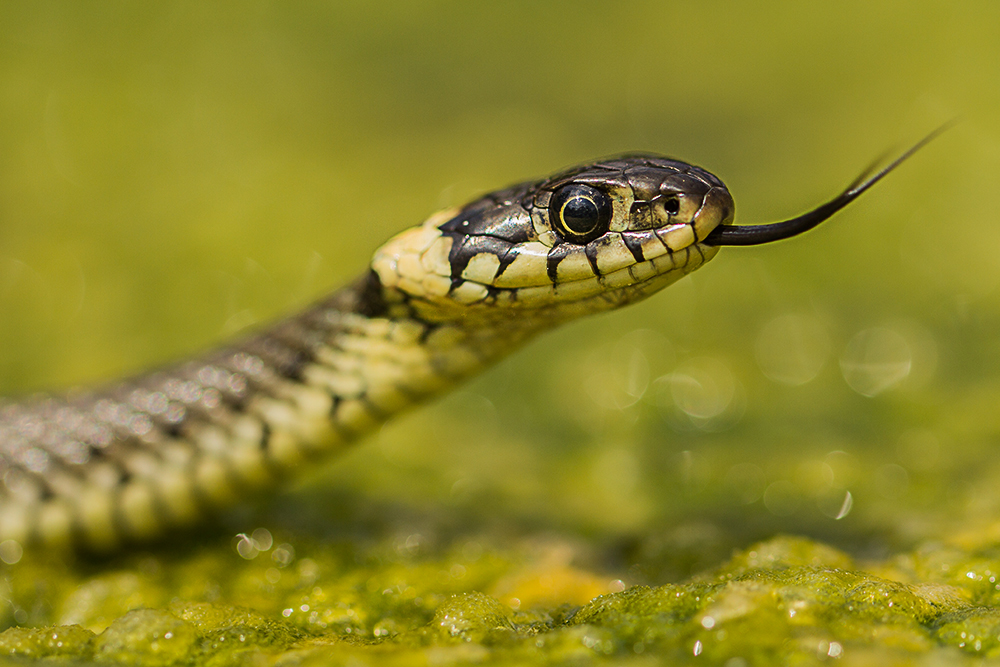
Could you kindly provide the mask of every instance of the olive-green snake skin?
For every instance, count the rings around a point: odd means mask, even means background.
[[[652,155],[630,155],[602,160],[489,194],[460,209],[443,210],[419,226],[400,233],[377,250],[366,274],[299,314],[202,356],[101,389],[0,403],[0,541],[106,551],[123,543],[149,540],[272,485],[311,462],[343,447],[396,413],[476,373],[538,333],[579,316],[612,309],[643,299],[710,261],[722,245],[750,245],[790,237],[816,225],[860,195],[923,144],[925,140],[884,169],[855,183],[833,200],[796,219],[770,225],[732,227],[735,205],[725,185],[711,173],[680,161]]]

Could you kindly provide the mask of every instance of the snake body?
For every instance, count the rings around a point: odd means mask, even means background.
[[[444,211],[393,238],[377,250],[366,273],[300,313],[207,354],[103,388],[0,402],[0,541],[106,551],[122,543],[152,539],[279,482],[304,465],[347,445],[400,411],[471,376],[538,333],[585,314],[613,309],[643,299],[710,261],[724,244],[748,244],[747,237],[786,225],[777,237],[788,237],[818,223],[816,211],[786,223],[756,227],[731,227],[735,206],[727,187],[710,172],[680,161],[652,155],[631,155],[592,163],[485,195],[462,208]],[[864,183],[852,186],[833,202],[847,203],[896,166],[901,159]]]

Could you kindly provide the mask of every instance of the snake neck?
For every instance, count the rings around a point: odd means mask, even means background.
[[[398,235],[379,250],[365,275],[298,314],[208,354],[98,390],[0,404],[0,541],[41,542],[54,546],[76,542],[98,551],[164,534],[170,527],[195,523],[208,511],[233,504],[255,490],[272,486],[289,474],[359,438],[399,412],[479,372],[538,333],[581,315],[612,309],[656,291],[708,260],[714,252],[686,251],[671,256],[671,271],[640,282],[593,294],[594,285],[605,287],[620,274],[579,282],[583,289],[568,296],[549,285],[486,286],[467,279],[459,285],[445,267],[450,241],[438,232],[439,219],[433,218],[424,225]]]
[[[303,386],[325,391],[332,401],[331,414],[337,431],[348,436],[356,436],[404,408],[477,373],[551,324],[551,316],[513,318],[506,314],[506,326],[497,326],[495,318],[446,312],[433,304],[414,301],[395,289],[384,286],[376,273],[372,270],[356,282],[293,320],[265,334],[279,338],[283,327],[307,327],[318,321],[330,326],[325,334],[313,340],[308,360],[297,374]],[[358,418],[360,413],[370,416],[371,420]]]

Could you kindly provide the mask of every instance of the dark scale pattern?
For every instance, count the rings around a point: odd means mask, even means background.
[[[449,257],[452,269],[453,289],[462,284],[461,275],[473,257],[482,253],[494,254],[500,261],[497,277],[515,260],[516,245],[534,239],[536,231],[532,215],[548,219],[547,209],[554,191],[572,183],[589,185],[603,190],[629,189],[634,199],[630,212],[629,230],[650,230],[660,226],[654,207],[677,207],[676,197],[688,194],[700,197],[713,187],[725,189],[724,184],[710,172],[681,161],[650,154],[633,154],[606,159],[576,167],[542,180],[526,182],[487,195],[465,207],[453,218],[439,227],[442,233],[455,239]],[[554,245],[548,255],[546,268],[549,279],[556,282],[559,262],[569,254],[574,245],[563,239]],[[602,236],[584,246],[595,275],[600,275],[596,259]],[[638,262],[644,261],[638,237],[629,237],[623,234],[624,243]]]
[[[487,235],[480,236],[457,236],[453,244],[449,259],[452,269],[452,279],[459,279],[473,257],[483,253],[489,253],[497,257],[500,262],[500,272],[515,259],[512,251],[514,244],[503,239]]]
[[[570,252],[570,248],[568,244],[560,244],[553,247],[548,253],[546,265],[547,275],[554,285],[557,282],[558,274],[557,275],[559,262],[567,256]]]
[[[621,237],[625,245],[638,263],[644,261],[643,250],[642,252],[641,244],[644,237],[631,232],[626,231],[621,233]]]
[[[37,508],[57,496],[70,499],[86,485],[121,486],[138,473],[141,461],[161,460],[170,443],[194,450],[193,462],[197,460],[198,431],[210,426],[227,432],[236,416],[244,415],[249,401],[258,396],[282,397],[284,388],[299,381],[304,366],[312,360],[316,349],[329,341],[341,329],[337,321],[344,314],[374,307],[370,297],[363,305],[358,296],[370,293],[369,276],[352,288],[340,291],[302,314],[249,337],[237,345],[216,350],[199,359],[163,369],[93,392],[71,392],[62,396],[36,396],[23,401],[0,403],[0,506],[13,501]],[[265,419],[257,417],[261,427],[261,447],[267,448],[270,429]]]
[[[585,247],[585,254],[591,266],[593,273],[598,276],[601,275],[598,264],[598,251],[601,239],[599,239],[588,243]]]

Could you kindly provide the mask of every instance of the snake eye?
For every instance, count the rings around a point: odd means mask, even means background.
[[[558,189],[550,199],[549,208],[550,220],[553,225],[568,241],[581,244],[589,242],[607,231],[612,216],[613,210],[610,198],[604,193],[587,185],[571,184]]]

